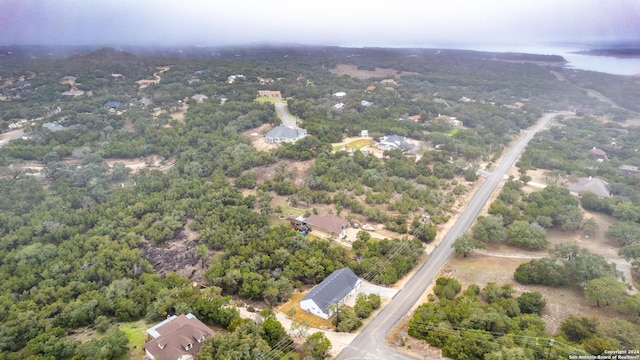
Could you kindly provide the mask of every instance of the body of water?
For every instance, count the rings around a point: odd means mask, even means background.
[[[546,46],[499,46],[475,47],[471,50],[499,52],[511,52],[562,56],[568,62],[565,66],[569,68],[599,72],[617,75],[640,75],[640,57],[621,57],[580,54],[575,52],[586,51],[590,49],[586,47],[562,47]],[[602,48],[606,46],[595,46],[592,48]]]

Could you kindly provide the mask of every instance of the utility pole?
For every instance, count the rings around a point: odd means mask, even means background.
[[[550,352],[553,345],[554,345],[555,341],[554,339],[551,339],[549,343],[549,347],[547,355],[547,360],[548,360],[550,356]]]

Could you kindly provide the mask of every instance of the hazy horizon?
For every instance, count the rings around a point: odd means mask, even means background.
[[[640,2],[635,0],[620,0],[613,3],[597,0],[565,0],[559,3],[551,0],[525,0],[510,5],[498,0],[489,0],[482,2],[455,0],[445,3],[419,3],[409,0],[372,3],[358,0],[346,1],[328,0],[316,3],[281,0],[270,1],[242,0],[217,4],[201,0],[169,1],[138,0],[134,3],[126,0],[0,0],[0,45],[103,45],[126,46],[188,46],[317,45],[351,47],[450,47],[532,45],[566,42],[594,43],[640,40]]]

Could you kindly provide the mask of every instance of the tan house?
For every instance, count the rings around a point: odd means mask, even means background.
[[[200,351],[203,341],[215,333],[208,327],[199,320],[192,314],[186,314],[188,315],[172,316],[162,322],[147,330],[148,340],[144,347],[147,360],[190,360],[195,358],[196,354]]]
[[[304,219],[304,222],[311,226],[313,230],[314,228],[332,235],[338,236],[339,239],[343,239],[346,235],[346,230],[349,226],[349,222],[335,215],[331,214],[326,214],[324,215],[312,215]]]
[[[260,90],[259,89],[258,94],[261,97],[278,98],[278,99],[282,97],[281,92],[279,91],[264,90]]]

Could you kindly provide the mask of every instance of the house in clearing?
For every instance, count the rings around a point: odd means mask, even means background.
[[[172,316],[162,322],[147,330],[148,340],[144,346],[147,360],[192,360],[201,348],[204,340],[214,334],[212,330],[204,324],[193,315],[189,313],[188,315]]]
[[[596,178],[591,177],[587,178],[579,178],[577,182],[571,183],[567,186],[572,195],[577,196],[582,192],[590,192],[596,195],[601,198],[608,197],[612,196],[612,190],[610,185],[606,181]]]
[[[109,101],[104,104],[104,108],[105,108],[113,112],[117,110],[121,105],[122,107],[122,103],[117,101]]]
[[[590,156],[595,158],[597,162],[602,162],[608,160],[608,157],[605,151],[604,150],[593,147],[592,151],[591,149],[590,152]]]
[[[331,214],[327,214],[323,215],[311,215],[303,220],[313,228],[311,229],[317,229],[324,232],[328,233],[330,235],[338,236],[339,239],[342,239],[346,237],[346,230],[349,226],[349,222],[335,215]]]
[[[379,138],[379,142],[377,146],[379,150],[391,150],[398,149],[403,151],[407,151],[411,152],[415,147],[406,137],[398,135],[390,135]]]
[[[619,168],[621,175],[626,176],[640,175],[640,168],[636,166],[628,165],[621,165]]]
[[[191,97],[191,99],[195,100],[198,103],[203,103],[203,101],[208,99],[208,96],[207,96],[203,94],[196,94]]]
[[[341,303],[350,296],[352,296],[361,287],[362,281],[350,268],[346,267],[341,269],[336,270],[332,273],[319,284],[314,287],[310,292],[301,299],[300,304],[300,308],[305,311],[325,319],[329,319],[332,315],[331,305],[337,305]]]
[[[266,141],[270,143],[282,143],[284,142],[289,143],[293,143],[307,135],[307,130],[302,128],[293,129],[289,127],[283,126],[278,126],[266,133]]]
[[[73,85],[77,79],[75,76],[65,76],[60,79],[59,78],[59,83],[64,84],[68,84]]]
[[[281,99],[282,97],[281,93],[280,91],[264,90],[260,90],[259,89],[258,94],[261,97],[265,97]]]

